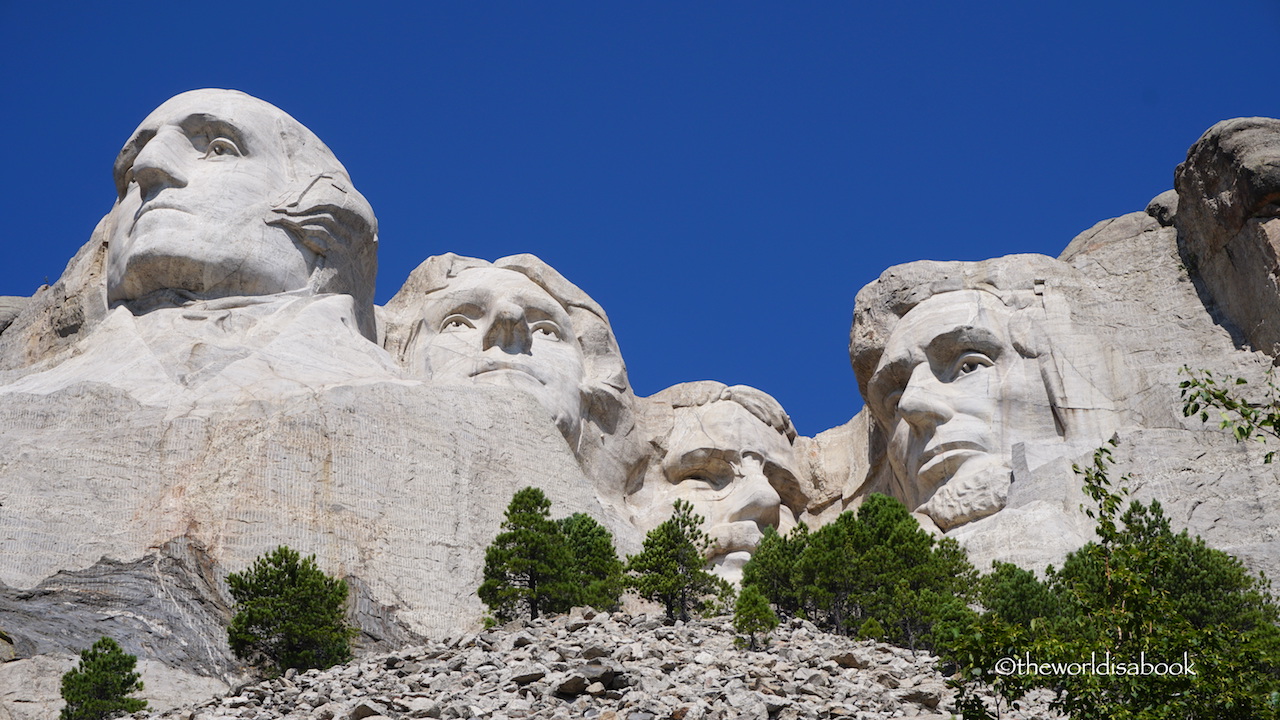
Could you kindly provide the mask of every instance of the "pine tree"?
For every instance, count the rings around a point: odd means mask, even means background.
[[[739,634],[746,635],[748,650],[757,650],[757,634],[763,634],[762,642],[767,642],[767,635],[779,625],[779,619],[771,608],[765,595],[754,585],[745,585],[738,595],[735,607],[733,623],[735,629]]]
[[[550,502],[541,490],[529,487],[516,492],[507,508],[500,532],[485,553],[484,580],[477,592],[496,621],[507,622],[523,615],[535,620],[543,614],[567,611],[575,601],[575,590],[570,581],[572,561],[560,525],[550,518]]]
[[[1105,446],[1096,452],[1091,467],[1076,469],[1096,506],[1088,511],[1096,524],[1097,539],[1069,555],[1061,569],[1047,568],[1043,583],[1026,573],[1000,565],[983,583],[982,599],[988,610],[958,641],[955,655],[966,678],[961,692],[971,694],[972,686],[990,682],[999,695],[1011,701],[1033,687],[1047,687],[1058,693],[1054,708],[1077,718],[1280,718],[1280,614],[1265,579],[1252,576],[1239,560],[1181,532],[1174,534],[1159,502],[1122,504],[1128,490],[1112,491],[1107,473],[1112,451]],[[1029,655],[1041,663],[1072,663],[1103,657],[1103,651],[1114,663],[1191,663],[1195,672],[1159,674],[1084,674],[991,676],[989,671],[999,658]]]
[[[797,565],[809,542],[808,527],[800,522],[791,532],[784,536],[777,533],[772,526],[766,528],[761,541],[750,560],[743,568],[743,586],[755,585],[774,606],[779,614],[785,617],[797,617],[802,610],[801,599],[801,588],[804,584],[797,570]]]
[[[231,573],[226,580],[237,605],[237,612],[228,629],[229,644],[236,656],[246,660],[273,675],[290,668],[325,668],[351,659],[350,642],[355,632],[346,625],[345,614],[348,589],[345,581],[329,577],[316,566],[314,554],[302,560],[299,553],[281,545],[270,554],[259,558],[244,573]]]
[[[969,626],[973,614],[966,606],[977,576],[959,545],[950,539],[938,541],[924,531],[901,503],[884,495],[872,494],[856,512],[842,513],[835,521],[810,534],[804,531],[791,541],[798,550],[791,572],[790,589],[779,594],[821,627],[840,634],[858,634],[861,625],[875,618],[880,628],[876,635],[905,647],[938,650],[940,638],[949,637],[956,628]],[[779,570],[771,573],[751,573],[751,577],[783,574]],[[778,559],[779,568],[788,564]]]
[[[720,590],[724,582],[705,571],[707,551],[711,548],[711,538],[699,528],[705,519],[693,513],[693,505],[682,500],[676,500],[673,516],[646,534],[641,554],[629,557],[626,568],[631,575],[627,583],[642,597],[663,604],[669,623],[678,619],[688,622],[691,611],[699,611],[705,606],[707,596]]]
[[[90,648],[81,652],[79,666],[63,675],[61,682],[61,695],[66,704],[60,715],[60,720],[99,720],[146,709],[147,701],[127,696],[144,689],[139,674],[135,671],[136,657],[123,651],[115,641],[107,637],[103,637]]]
[[[575,594],[574,605],[586,605],[602,611],[611,611],[618,607],[623,585],[623,564],[619,559],[610,533],[587,514],[576,513],[559,521],[570,559],[568,581]]]

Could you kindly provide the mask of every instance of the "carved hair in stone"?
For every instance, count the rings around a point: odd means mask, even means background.
[[[731,387],[711,380],[678,384],[649,397],[645,425],[654,452],[642,485],[627,495],[627,506],[636,527],[646,532],[670,516],[674,502],[680,498],[692,504],[694,511],[707,519],[703,528],[715,542],[710,560],[719,575],[736,582],[767,526],[789,531],[796,514],[802,511],[798,482],[799,468],[793,445],[797,434],[787,414],[776,400],[758,389],[740,385]]]
[[[880,452],[886,453],[892,472],[885,489],[945,531],[1005,508],[1015,462],[1036,466],[1049,459],[1075,453],[1108,437],[1118,423],[1112,393],[1117,367],[1102,342],[1072,317],[1067,297],[1083,288],[1071,267],[1043,256],[1019,255],[975,263],[922,261],[892,268],[858,294],[849,350],[862,394],[878,425]]]
[[[238,91],[208,89],[185,92],[162,104],[143,121],[120,152],[113,168],[118,199],[107,220],[106,292],[108,304],[126,303],[138,313],[154,307],[215,298],[336,293],[353,295],[360,332],[372,340],[376,335],[372,305],[376,271],[377,227],[371,207],[354,188],[344,167],[313,133],[278,108]]]
[[[616,501],[641,456],[632,421],[634,400],[622,356],[604,310],[589,296],[540,259],[528,253],[506,257],[492,263],[451,253],[429,258],[413,271],[402,289],[387,303],[385,346],[412,374],[446,385],[487,385],[517,388],[534,396],[550,415],[606,501]]]

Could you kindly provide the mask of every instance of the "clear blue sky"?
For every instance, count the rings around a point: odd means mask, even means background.
[[[378,302],[386,302],[421,259],[448,251],[491,259],[516,252],[535,252],[602,303],[612,320],[638,393],[648,395],[677,382],[707,378],[756,386],[778,397],[805,435],[845,422],[861,405],[846,352],[854,294],[890,265],[921,259],[980,259],[1018,252],[1058,253],[1074,235],[1101,219],[1144,208],[1151,197],[1172,186],[1173,169],[1199,135],[1217,120],[1244,115],[1280,116],[1280,3],[1275,0],[1180,2],[658,2],[200,3],[37,3],[0,0],[0,65],[5,83],[0,124],[9,171],[0,180],[4,209],[0,294],[27,295],[59,273],[115,199],[110,169],[117,151],[144,115],[171,95],[198,87],[234,87],[278,105],[316,132],[338,155],[378,214],[381,232]]]

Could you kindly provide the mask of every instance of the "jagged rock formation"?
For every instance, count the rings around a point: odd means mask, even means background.
[[[769,649],[751,652],[737,647],[727,617],[667,626],[657,616],[596,613],[579,609],[568,615],[517,623],[489,632],[451,636],[440,642],[402,650],[322,671],[289,672],[282,678],[242,687],[230,695],[159,714],[138,713],[132,717],[213,720],[217,718],[311,718],[317,720],[359,720],[365,718],[488,718],[593,718],[597,720],[718,719],[796,720],[906,716],[943,719],[954,716],[953,696],[930,654],[824,634],[805,621],[795,621],[775,631]],[[1037,692],[1000,716],[1010,718],[1048,718],[1047,695]]]

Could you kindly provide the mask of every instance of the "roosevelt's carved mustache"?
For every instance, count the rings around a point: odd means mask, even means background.
[[[738,551],[755,551],[763,537],[763,532],[756,522],[749,520],[719,524],[709,529],[708,533],[713,539],[712,555],[722,555]]]

